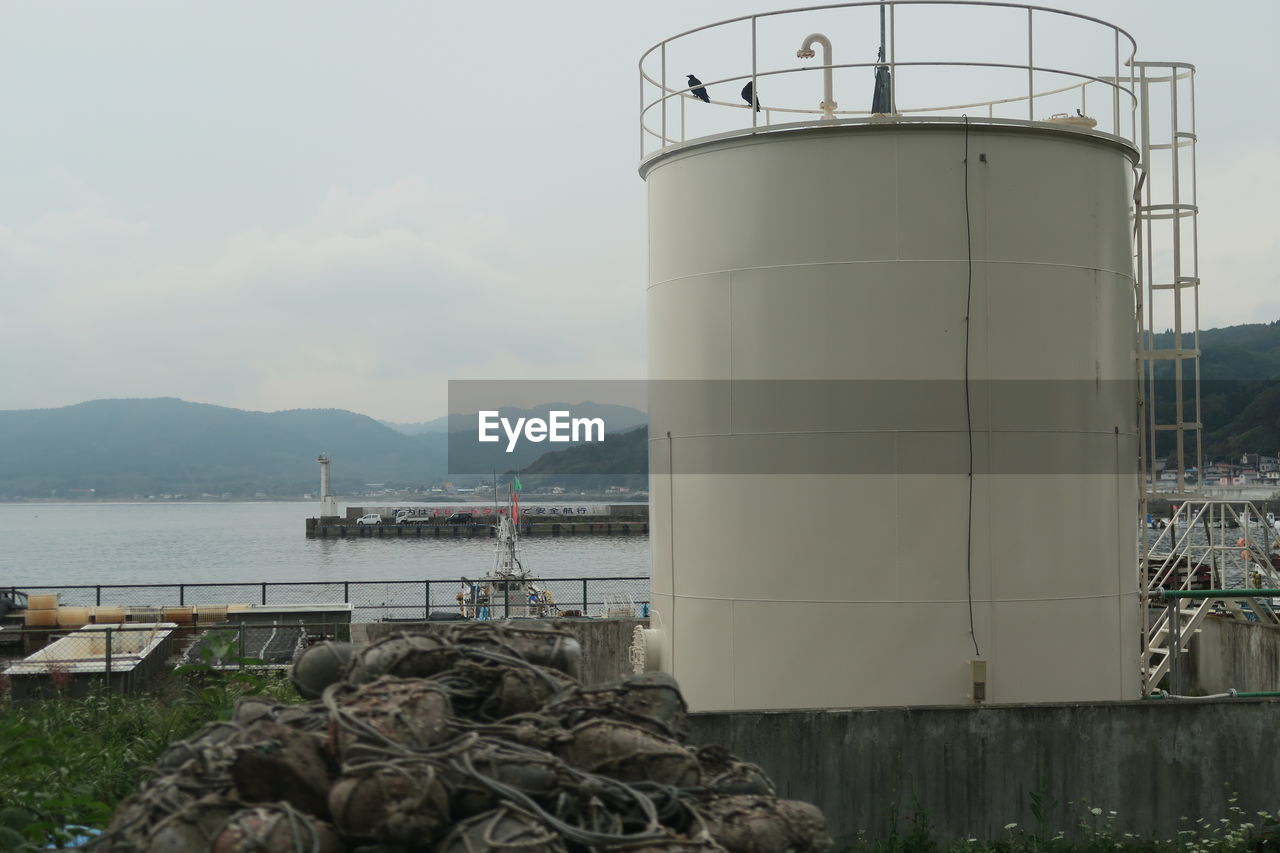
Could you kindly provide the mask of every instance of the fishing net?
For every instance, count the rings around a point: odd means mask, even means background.
[[[493,851],[509,851],[523,853],[568,853],[568,849],[555,831],[539,822],[535,818],[509,806],[508,806],[461,821],[436,849],[440,853],[489,853]]]
[[[150,833],[148,849],[154,853],[187,853],[191,851],[209,849],[229,818],[242,808],[241,804],[228,798],[217,796],[210,796],[193,802],[159,822]]]
[[[535,621],[521,626],[513,626],[497,623],[455,624],[431,626],[428,632],[402,632],[377,641],[353,653],[344,677],[350,683],[365,683],[386,675],[410,678],[429,678],[452,667],[460,660],[487,661],[501,663],[521,662],[553,669],[576,679],[581,669],[582,651],[577,639],[568,631]],[[323,677],[308,670],[308,685],[313,688]]]
[[[634,843],[629,843],[594,848],[594,853],[726,853],[725,849],[709,837],[698,840],[686,838],[673,838]]]
[[[516,715],[538,711],[548,702],[565,691],[576,687],[576,682],[569,676],[552,669],[497,664],[487,667],[495,676],[492,690],[477,709],[477,718],[496,721]]]
[[[243,802],[253,803],[286,802],[300,810],[321,817],[326,817],[331,774],[324,741],[319,735],[296,730],[267,719],[259,719],[227,741],[236,753],[230,769],[236,791]]]
[[[632,723],[662,736],[684,741],[688,737],[687,707],[673,677],[666,673],[651,672],[631,676],[619,683],[590,688],[579,686],[561,692],[545,709],[545,713],[559,719],[563,725],[572,726],[583,721],[603,717]]]
[[[370,684],[352,685],[341,683],[326,688],[323,700],[330,711],[332,750],[340,760],[346,761],[366,753],[378,754],[385,748],[396,751],[428,747],[446,738],[448,719],[452,709],[447,693],[438,684],[422,679],[404,679],[385,676]]]
[[[357,648],[355,644],[324,641],[307,648],[296,658],[290,673],[291,680],[300,696],[309,699],[319,699],[326,687],[342,679],[350,665],[351,660]]]
[[[235,726],[247,726],[259,720],[277,720],[280,712],[286,707],[265,697],[257,696],[244,696],[237,699],[231,714],[231,723]]]
[[[233,722],[216,721],[207,724],[190,737],[173,743],[160,755],[155,764],[156,769],[170,771],[175,770],[190,760],[204,757],[210,748],[226,742],[240,731],[240,726]]]
[[[674,741],[632,724],[610,719],[594,719],[583,722],[571,730],[558,750],[559,755],[571,766],[622,781],[638,782],[649,781],[676,787],[692,787],[698,785],[700,773],[696,756],[691,750]]]
[[[429,838],[450,824],[450,792],[442,779],[443,767],[436,762],[410,758],[375,762],[348,767],[329,792],[328,803],[337,829],[347,839],[411,845],[421,839]]]
[[[811,804],[796,801],[757,796],[726,796],[712,799],[699,804],[698,809],[706,823],[711,836],[730,853],[814,853],[831,849],[832,843],[825,830],[825,820],[821,811]]]
[[[347,849],[332,827],[284,804],[241,810],[230,816],[222,826],[209,849],[214,853],[341,853]]]
[[[732,795],[736,794],[766,796],[772,796],[775,792],[773,785],[762,769],[754,764],[743,761],[732,755],[721,745],[708,745],[698,749],[696,755],[702,774],[702,787],[711,793],[721,795]]]
[[[300,658],[291,677],[310,701],[289,707],[257,697],[240,699],[229,722],[212,724],[164,751],[147,780],[118,807],[111,825],[90,847],[111,853],[347,853],[798,853],[830,849],[822,813],[808,804],[778,799],[765,772],[720,747],[687,747],[687,709],[675,681],[663,673],[644,673],[614,684],[586,688],[577,682],[582,650],[569,632],[533,621],[517,626],[494,623],[431,626],[430,633],[401,633],[364,647],[324,644]]]

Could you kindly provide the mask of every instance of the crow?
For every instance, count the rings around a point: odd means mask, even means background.
[[[741,95],[744,101],[749,105],[754,103],[755,109],[758,113],[762,108],[757,98],[753,98],[753,83],[749,80],[741,91]]]
[[[687,76],[689,87],[697,87],[691,89],[691,94],[705,102],[710,103],[710,98],[705,88],[701,86],[701,82],[696,76],[689,74]]]

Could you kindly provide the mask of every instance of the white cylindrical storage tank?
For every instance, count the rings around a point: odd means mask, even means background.
[[[643,162],[649,201],[650,264],[648,289],[653,627],[661,631],[662,668],[674,673],[695,710],[1137,699],[1139,695],[1137,560],[1137,429],[1132,234],[1133,148],[1119,137],[1049,122],[958,120],[835,123],[730,134],[670,147]]]

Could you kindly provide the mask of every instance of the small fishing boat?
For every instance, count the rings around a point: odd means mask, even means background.
[[[486,619],[513,618],[534,618],[552,616],[558,613],[553,596],[546,587],[532,580],[519,555],[518,531],[519,511],[519,479],[513,482],[509,506],[498,509],[498,522],[495,526],[495,558],[493,568],[482,577],[475,580],[463,578],[463,587],[457,595],[461,615],[465,618]]]

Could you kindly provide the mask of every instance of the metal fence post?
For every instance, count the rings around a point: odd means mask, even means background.
[[[1169,598],[1169,641],[1170,667],[1169,671],[1170,687],[1170,693],[1176,696],[1181,694],[1180,649],[1181,642],[1180,609],[1180,598]]]
[[[582,578],[582,614],[584,617],[588,615],[588,578]]]
[[[112,628],[108,627],[104,630],[105,635],[104,666],[105,672],[105,688],[108,693],[112,691],[111,681],[112,667]]]
[[[238,656],[240,659],[240,668],[243,668],[243,660],[245,656],[245,623],[242,619],[238,624],[238,647],[239,651]]]
[[[510,619],[510,581],[503,581],[504,599],[504,619]]]
[[[264,607],[267,603],[267,583],[263,582],[261,586],[261,602]]]
[[[344,581],[343,586],[343,603],[349,603],[349,582]]]
[[[431,614],[431,581],[427,579],[424,583],[424,619],[429,619]]]
[[[96,598],[95,603],[97,606],[101,606],[101,585],[97,585],[95,588],[96,592]]]
[[[180,583],[179,588],[179,599],[178,603],[180,607],[185,605],[185,585]]]

